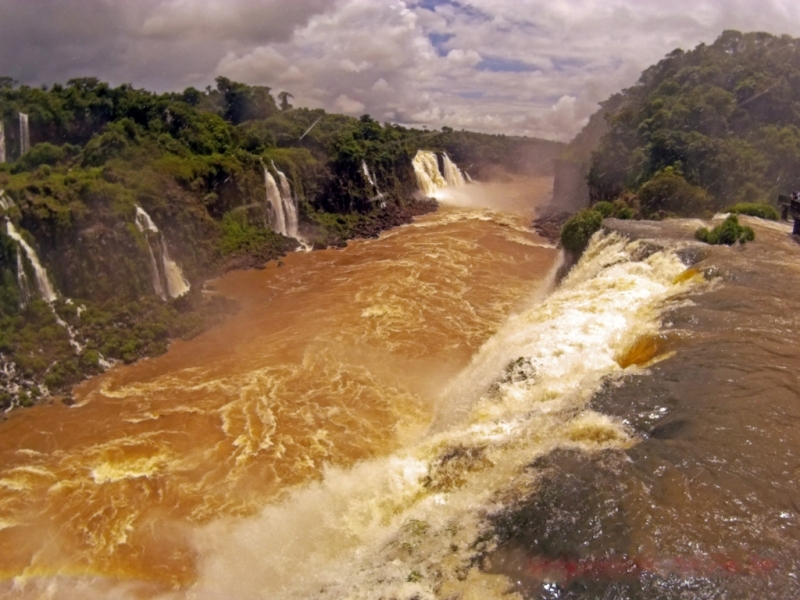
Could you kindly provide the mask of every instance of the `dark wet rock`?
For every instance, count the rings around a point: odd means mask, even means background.
[[[562,210],[560,211],[556,210],[554,211],[546,211],[541,215],[534,219],[532,226],[536,233],[554,244],[558,244],[561,230],[564,224],[573,214]]]
[[[357,225],[354,231],[353,238],[377,238],[382,231],[401,225],[411,223],[414,217],[437,211],[438,202],[432,198],[426,198],[421,200],[411,199],[401,205],[397,203],[387,203],[367,219]]]

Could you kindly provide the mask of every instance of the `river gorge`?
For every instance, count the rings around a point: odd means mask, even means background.
[[[175,341],[166,355],[114,368],[76,388],[74,406],[53,404],[12,411],[0,425],[0,594],[12,598],[575,598],[792,597],[798,594],[800,437],[797,376],[800,269],[788,225],[749,219],[757,241],[737,248],[710,248],[691,239],[700,221],[608,222],[564,280],[555,284],[562,253],[528,227],[552,191],[552,179],[543,177],[449,189],[439,210],[371,240],[357,240],[343,249],[292,253],[260,270],[236,271],[206,285],[205,293],[228,295],[240,304],[240,312],[190,342]]]

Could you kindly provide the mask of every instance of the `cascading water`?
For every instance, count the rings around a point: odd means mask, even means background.
[[[5,197],[5,195],[4,190],[0,190],[0,209],[6,211],[10,208],[11,204],[10,200]]]
[[[285,235],[299,240],[298,229],[299,222],[296,205],[292,194],[290,185],[286,175],[275,166],[274,161],[271,161],[271,165],[278,175],[280,183],[280,195],[285,223]]]
[[[374,199],[378,199],[383,198],[383,194],[378,187],[376,182],[366,162],[362,160],[362,171],[367,181],[373,189],[376,195]]]
[[[28,152],[30,145],[29,120],[28,114],[19,112],[20,139],[20,156],[21,156]]]
[[[265,165],[264,170],[266,197],[268,205],[269,223],[273,230],[283,235],[287,235],[286,223],[286,219],[283,208],[283,203],[280,191],[274,178]]]
[[[443,153],[444,177],[448,185],[452,187],[459,187],[465,185],[466,183],[465,179],[460,169],[452,162],[447,153]]]
[[[244,597],[251,588],[270,598],[415,598],[496,597],[491,594],[473,596],[467,593],[487,586],[493,579],[473,567],[492,535],[488,517],[502,505],[530,493],[533,477],[528,468],[532,461],[558,447],[593,451],[629,448],[636,443],[626,424],[590,409],[589,400],[602,384],[625,374],[617,359],[641,336],[659,332],[661,311],[698,283],[678,277],[686,268],[672,251],[659,252],[641,261],[644,245],[615,236],[596,236],[580,264],[544,303],[535,302],[512,319],[475,356],[470,367],[443,393],[440,409],[444,412],[433,434],[404,451],[345,470],[330,469],[323,482],[295,491],[285,502],[266,508],[260,516],[227,530],[223,548],[207,562],[197,586],[197,598],[211,598],[226,594]],[[240,583],[232,573],[259,572],[258,579]],[[221,531],[213,528],[202,538],[212,548]],[[508,584],[496,581],[498,590]]]
[[[374,180],[369,170],[369,168],[365,161],[362,161],[362,171],[364,174],[368,182],[371,186],[376,187],[375,181]]]
[[[464,176],[458,167],[450,159],[447,154],[443,153],[444,176],[440,173],[437,155],[431,151],[419,150],[412,161],[419,189],[423,194],[429,197],[436,197],[443,188],[450,187],[460,187],[466,184]]]
[[[4,123],[0,120],[0,164],[6,162],[6,155],[5,134]]]
[[[17,281],[20,294],[20,307],[24,309],[29,304],[31,297],[30,287],[27,276],[24,269],[21,253],[17,251]]]
[[[37,289],[41,295],[47,302],[51,303],[56,300],[58,296],[49,280],[46,269],[42,266],[35,251],[20,235],[10,220],[6,222],[8,235],[23,249],[35,272]]]
[[[136,226],[145,236],[148,245],[153,273],[153,284],[154,290],[162,299],[166,299],[167,294],[173,298],[179,297],[190,291],[190,286],[181,269],[169,256],[167,245],[163,235],[147,213],[140,207],[136,206]],[[158,260],[152,246],[151,237],[155,242],[159,249]]]
[[[58,315],[53,304],[59,296],[50,282],[46,269],[42,266],[38,256],[34,249],[23,239],[10,220],[6,220],[7,232],[10,237],[17,242],[18,247],[22,249],[33,267],[36,279],[36,286],[43,299],[47,301],[58,324],[67,331],[71,344],[77,353],[83,352],[83,347],[77,340],[77,335],[73,328]],[[30,298],[30,290],[19,251],[17,257],[17,274],[22,304],[26,295],[26,288],[28,301],[23,304],[26,305]]]
[[[418,187],[425,196],[434,197],[439,190],[447,185],[439,170],[438,164],[438,160],[434,152],[419,150],[413,159],[412,163],[417,181]]]

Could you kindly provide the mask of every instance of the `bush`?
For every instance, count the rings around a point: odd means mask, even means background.
[[[591,206],[591,209],[600,213],[604,219],[612,217],[625,220],[632,219],[634,215],[634,211],[626,204],[624,200],[620,199],[613,203],[608,201],[601,201]]]
[[[75,147],[68,144],[63,146],[59,146],[46,142],[42,142],[32,147],[26,154],[19,158],[14,168],[15,171],[31,171],[42,165],[47,165],[54,166],[68,159],[79,150]]]
[[[777,210],[768,204],[762,203],[738,203],[724,210],[724,212],[735,214],[741,214],[771,220],[779,220],[779,214]]]
[[[658,173],[639,190],[638,195],[641,201],[643,211],[646,216],[666,213],[684,217],[700,216],[710,209],[710,199],[706,191],[689,183],[679,174],[669,166]]]
[[[744,244],[748,241],[754,240],[755,235],[753,229],[749,227],[740,225],[738,221],[738,217],[734,215],[730,215],[723,223],[717,226],[710,231],[706,228],[700,228],[695,233],[695,237],[699,240],[709,244],[720,245],[731,245],[737,242]]]
[[[593,209],[584,209],[569,219],[564,225],[561,230],[560,239],[562,247],[569,251],[576,252],[580,252],[585,249],[592,235],[601,228],[603,217],[601,213]]]
[[[594,204],[591,208],[598,212],[605,218],[612,217],[616,211],[616,208],[612,202],[606,201],[601,201]]]

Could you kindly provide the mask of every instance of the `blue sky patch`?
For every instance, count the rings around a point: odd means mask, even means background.
[[[579,69],[583,67],[587,64],[586,61],[580,59],[568,57],[551,57],[551,61],[556,71],[562,72],[571,69]]]
[[[447,42],[456,36],[454,34],[450,34],[430,33],[428,37],[434,47],[437,51],[438,55],[443,57],[448,55],[448,50],[444,47]]]
[[[519,60],[485,56],[477,66],[478,70],[483,70],[497,72],[531,72],[541,70],[537,67]]]

